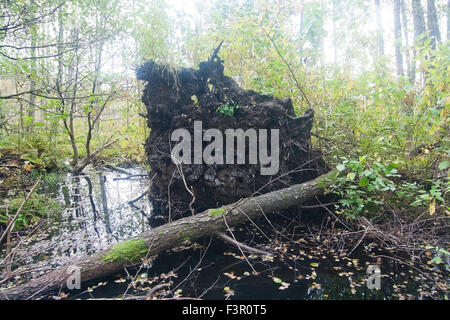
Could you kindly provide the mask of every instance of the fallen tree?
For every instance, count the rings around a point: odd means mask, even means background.
[[[142,258],[149,257],[164,251],[184,244],[188,241],[193,241],[203,237],[220,233],[231,227],[239,225],[247,221],[253,219],[295,206],[321,195],[336,173],[331,172],[307,182],[254,197],[245,198],[231,204],[218,208],[210,209],[196,215],[180,219],[176,221],[147,231],[129,240],[114,245],[107,249],[75,261],[68,265],[51,272],[17,287],[0,290],[0,299],[28,299],[65,288],[75,266],[80,272],[80,281],[84,284],[90,281],[122,271],[124,267],[142,262]]]

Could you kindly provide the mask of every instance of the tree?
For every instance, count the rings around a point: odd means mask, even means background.
[[[447,7],[447,41],[449,41],[450,39],[450,0],[448,0]]]
[[[410,79],[413,84],[415,82],[416,72],[416,62],[417,48],[423,46],[424,42],[424,38],[426,35],[426,29],[425,24],[424,13],[422,5],[420,0],[412,0],[412,10],[414,30],[414,44],[413,57],[414,55],[413,62],[411,68],[411,77]]]
[[[381,9],[380,0],[374,0],[375,2],[375,8],[377,27],[377,57],[384,56],[384,40],[382,23],[381,16]]]
[[[27,130],[30,131],[32,127],[35,115],[34,111],[36,103],[36,96],[33,94],[36,89],[36,84],[35,77],[37,73],[36,63],[37,37],[37,27],[36,23],[31,23],[29,27],[29,33],[31,38],[30,45],[30,65],[31,75],[29,91],[30,91],[29,104],[28,116],[30,119],[30,123],[28,127],[27,125]],[[33,20],[35,20],[34,15],[34,11],[36,10],[35,5],[36,7],[35,1],[31,1],[30,9]]]
[[[433,48],[435,48],[437,43],[441,42],[441,37],[439,29],[437,13],[436,12],[435,0],[427,0],[427,26],[431,40],[431,41]]]
[[[413,75],[414,71],[413,66],[412,56],[410,53],[409,37],[408,30],[408,17],[406,13],[406,9],[405,2],[404,0],[401,0],[400,4],[401,18],[401,23],[403,27],[403,37],[405,41],[405,50],[407,70],[407,75],[411,82],[413,82]]]
[[[402,77],[404,73],[403,66],[403,58],[401,50],[402,46],[402,32],[401,28],[400,9],[401,5],[400,0],[395,0],[394,3],[394,41],[396,61],[397,71],[397,77]]]
[[[426,32],[426,28],[424,16],[424,11],[420,0],[412,0],[412,10],[414,29],[414,37],[417,45],[417,43],[419,43],[423,44],[423,36],[424,36]]]

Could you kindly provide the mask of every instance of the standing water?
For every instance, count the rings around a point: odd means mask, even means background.
[[[151,291],[152,297],[167,298],[187,297],[209,299],[405,299],[444,298],[446,293],[437,287],[438,282],[448,287],[448,278],[431,267],[427,275],[400,261],[386,258],[389,254],[375,243],[361,243],[351,257],[319,245],[321,240],[310,236],[315,230],[299,223],[290,234],[284,227],[292,222],[279,217],[268,224],[264,221],[255,225],[249,223],[233,230],[234,236],[247,244],[277,253],[276,255],[263,257],[242,253],[237,247],[213,238],[191,243],[187,242],[178,248],[161,254],[143,267],[126,267],[123,272],[90,284],[86,289],[55,293],[49,298],[109,298],[144,297]],[[81,258],[150,229],[147,220],[152,211],[147,193],[150,182],[146,171],[138,166],[124,170],[86,170],[85,174],[74,176],[68,173],[57,187],[46,187],[44,191],[62,204],[65,208],[60,218],[48,221],[50,227],[23,243],[15,254],[14,263],[24,270],[33,270],[32,276],[37,276],[68,263],[73,259]],[[377,290],[367,287],[367,269],[371,266],[379,266],[381,270],[381,288]]]
[[[63,182],[55,187],[48,187],[43,191],[50,195],[64,207],[61,217],[48,221],[51,227],[33,238],[29,245],[17,253],[15,261],[22,264],[37,263],[35,267],[42,265],[49,265],[53,268],[63,265],[71,259],[85,256],[105,248],[109,245],[128,239],[148,229],[147,218],[151,212],[151,205],[147,198],[148,183],[147,174],[144,169],[137,167],[126,170],[130,175],[115,171],[99,170],[87,170],[85,174],[77,175],[68,174],[63,177]]]

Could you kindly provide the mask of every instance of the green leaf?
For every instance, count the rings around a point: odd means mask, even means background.
[[[369,185],[369,179],[366,177],[362,177],[360,180],[359,185],[360,187],[364,187],[368,185]]]
[[[345,165],[344,164],[340,164],[336,166],[336,169],[339,171],[344,171],[345,169]]]
[[[434,258],[430,261],[434,264],[438,264],[442,263],[442,259],[440,257],[436,257]]]
[[[441,171],[446,169],[450,166],[450,162],[447,160],[440,162],[438,167]]]
[[[438,251],[443,254],[448,255],[446,256],[450,256],[450,252],[449,252],[446,250],[442,248],[441,247]]]
[[[25,126],[26,126],[30,125],[33,121],[34,118],[31,116],[24,116],[23,118],[23,122]]]

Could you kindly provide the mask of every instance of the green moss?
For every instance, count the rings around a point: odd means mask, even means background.
[[[336,181],[337,176],[338,178],[339,172],[338,173],[337,171],[326,177],[320,178],[318,179],[317,184],[321,189],[325,189],[327,188]]]
[[[223,208],[216,208],[214,209],[210,209],[209,211],[209,215],[210,217],[214,217],[221,216],[227,213],[227,211]]]
[[[184,241],[190,241],[190,239],[192,235],[193,234],[189,231],[185,231],[187,232],[179,232],[179,237]]]
[[[107,254],[102,257],[102,260],[108,262],[116,261],[125,262],[134,262],[143,257],[147,254],[148,250],[145,240],[134,239],[136,240],[130,240],[119,243],[113,246]]]
[[[317,181],[317,184],[319,188],[324,189],[328,187],[331,183],[331,181],[330,180],[326,178],[322,178]]]

